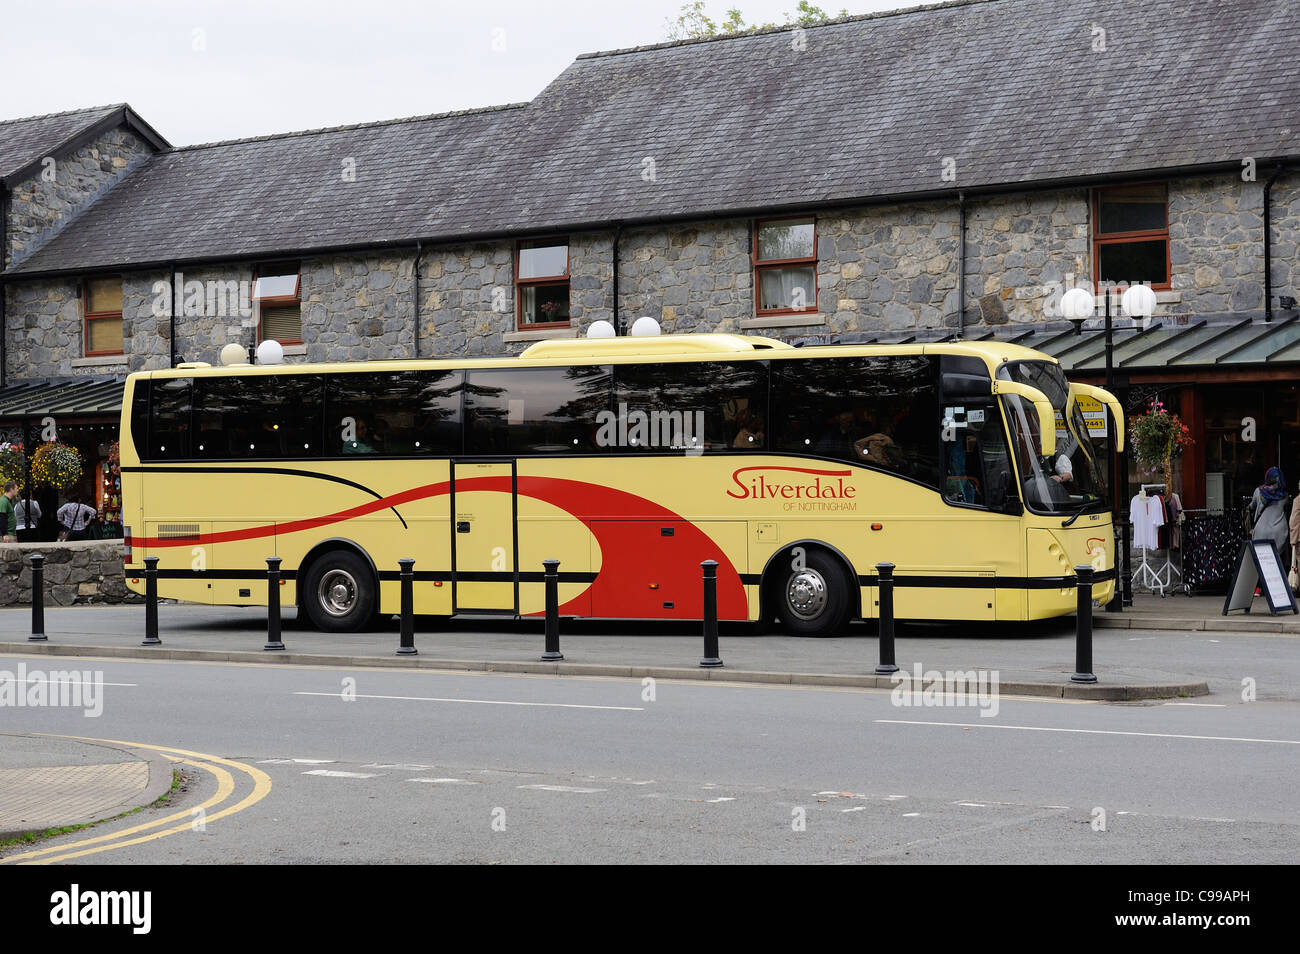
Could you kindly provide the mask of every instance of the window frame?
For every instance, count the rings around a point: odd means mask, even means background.
[[[286,306],[295,304],[299,306],[299,337],[294,340],[279,341],[281,345],[303,345],[301,315],[301,262],[287,261],[264,262],[253,267],[252,274],[253,292],[256,292],[256,284],[260,277],[269,277],[289,274],[287,267],[292,265],[296,278],[293,295],[258,297],[254,294],[250,296],[257,310],[257,339],[259,344],[264,340],[263,327],[262,306],[266,305],[273,308]]]
[[[571,244],[568,236],[559,236],[517,240],[515,244],[514,257],[514,273],[516,292],[516,331],[563,329],[571,327],[572,323],[571,315],[562,321],[544,322],[525,322],[523,309],[524,289],[531,288],[565,286],[569,293],[571,310]],[[544,247],[563,244],[566,251],[565,268],[562,276],[547,276],[526,279],[520,277],[520,253],[527,247]]]
[[[90,325],[93,320],[116,319],[121,323],[123,319],[123,313],[121,308],[115,311],[91,312],[90,307],[90,282],[95,278],[107,279],[116,278],[120,285],[123,276],[119,275],[89,276],[81,280],[81,291],[83,322],[83,357],[93,357],[125,355],[124,340],[117,350],[106,350],[94,351],[90,350]],[[125,327],[120,324],[120,330]]]
[[[751,257],[753,273],[755,317],[788,315],[804,315],[817,314],[819,289],[817,248],[818,242],[818,224],[816,215],[798,215],[775,218],[755,219],[751,239]],[[803,309],[791,308],[762,309],[761,286],[761,273],[794,266],[811,266],[813,274],[812,300]],[[811,221],[813,232],[811,257],[759,260],[759,233],[764,226],[776,223]]]
[[[1169,230],[1169,190],[1167,181],[1158,181],[1097,188],[1093,190],[1091,203],[1092,225],[1093,282],[1095,294],[1102,294],[1104,289],[1124,289],[1130,287],[1129,283],[1102,280],[1100,276],[1100,265],[1101,249],[1106,246],[1129,244],[1159,240],[1164,242],[1165,256],[1165,278],[1163,282],[1145,283],[1155,291],[1167,291],[1172,289],[1172,271]],[[1160,229],[1107,233],[1101,233],[1101,205],[1103,194],[1121,194],[1149,188],[1156,185],[1164,190],[1164,227]]]

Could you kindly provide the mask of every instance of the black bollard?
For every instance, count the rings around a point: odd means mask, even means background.
[[[267,642],[263,647],[264,651],[285,650],[285,646],[282,640],[280,598],[279,591],[281,558],[277,557],[266,558],[268,583],[268,603]]]
[[[1133,604],[1131,558],[1131,535],[1132,521],[1125,519],[1122,526],[1123,548],[1123,560],[1124,568],[1122,576],[1123,583],[1122,590],[1122,606],[1130,608]]]
[[[145,569],[144,573],[146,585],[145,618],[145,637],[141,645],[146,646],[162,645],[158,633],[157,578],[157,569],[159,558],[155,556],[144,557]]]
[[[879,663],[874,672],[879,675],[889,675],[898,671],[895,659],[895,640],[893,594],[894,585],[893,572],[895,565],[888,562],[877,563],[879,603],[878,619]]]
[[[1080,565],[1075,568],[1077,579],[1076,654],[1076,671],[1071,677],[1071,682],[1082,683],[1097,683],[1097,678],[1092,672],[1092,591],[1094,570],[1091,565]]]
[[[43,568],[44,556],[40,554],[32,554],[29,558],[31,562],[31,573],[32,627],[29,641],[49,641],[44,631],[43,580]]]
[[[707,560],[701,563],[703,574],[703,622],[704,654],[699,665],[706,668],[715,668],[724,666],[719,654],[717,608],[717,561]]]
[[[401,603],[400,622],[400,643],[396,655],[414,655],[419,654],[414,644],[413,609],[413,572],[414,558],[399,559],[400,573],[400,599]]]
[[[545,646],[541,661],[560,661],[564,659],[559,646],[558,589],[558,568],[561,561],[551,559],[543,561],[545,573]]]

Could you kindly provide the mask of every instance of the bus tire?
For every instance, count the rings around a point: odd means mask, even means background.
[[[771,592],[775,602],[777,614],[787,632],[792,635],[821,637],[843,635],[852,609],[851,584],[849,575],[840,562],[824,550],[807,548],[801,567],[796,567],[793,558],[783,560],[774,567],[775,574]]]
[[[370,568],[360,556],[346,550],[332,550],[317,558],[305,574],[301,596],[305,611],[317,629],[326,632],[357,632],[366,629],[374,618],[377,605],[376,585]]]

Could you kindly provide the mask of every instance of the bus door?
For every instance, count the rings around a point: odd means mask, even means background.
[[[453,461],[450,500],[452,520],[453,613],[518,614],[516,461]]]

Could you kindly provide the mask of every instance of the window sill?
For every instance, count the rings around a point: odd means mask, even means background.
[[[86,357],[70,360],[70,366],[74,368],[85,367],[96,367],[127,364],[128,359],[125,354]]]
[[[305,356],[307,353],[307,348],[305,344],[291,344],[282,346],[284,356]]]
[[[555,326],[555,327],[542,328],[523,331],[507,332],[503,334],[502,339],[504,343],[508,343],[570,338],[578,338],[577,329],[572,327]]]
[[[740,319],[739,326],[742,330],[749,329],[822,325],[826,324],[826,316],[815,312],[810,314],[769,315]]]

